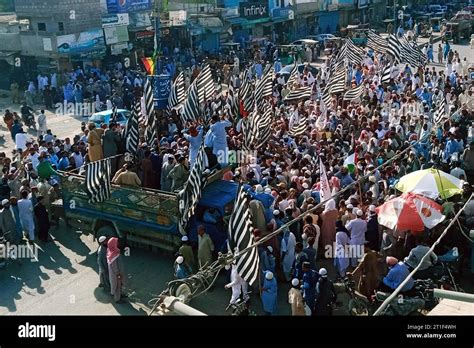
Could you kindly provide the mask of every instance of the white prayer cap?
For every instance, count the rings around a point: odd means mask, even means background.
[[[177,264],[181,264],[185,261],[184,260],[183,256],[178,256],[176,259],[176,262]]]
[[[321,268],[318,273],[319,273],[320,276],[324,278],[328,277],[327,276],[327,270],[325,268]]]
[[[370,213],[371,212],[375,212],[376,210],[376,206],[374,205],[370,205],[369,208]]]
[[[181,239],[181,241],[186,242],[189,240],[187,236],[183,236]]]
[[[273,212],[273,216],[274,215],[276,216],[280,214],[280,211],[278,210],[274,210]]]
[[[282,173],[283,169],[282,171],[282,168],[278,167],[277,169],[276,167],[276,172],[278,173]]]
[[[255,186],[255,190],[258,194],[259,193],[263,192],[263,188],[262,185],[258,184]]]
[[[3,206],[7,204],[9,204],[9,200],[7,199],[3,199],[1,202],[1,203]]]
[[[306,182],[305,183],[304,182],[302,186],[304,189],[308,189],[309,187],[309,186]]]
[[[360,209],[358,209],[356,214],[358,215],[356,216],[362,216],[363,215],[363,211]]]
[[[296,278],[294,278],[294,280],[293,278],[291,282],[292,286],[293,286],[295,287],[299,285],[299,280]]]
[[[302,239],[305,240],[307,239],[307,237],[306,233],[303,233],[302,235]]]
[[[268,271],[267,273],[266,271],[265,278],[268,280],[272,280],[274,276],[272,272]]]
[[[374,176],[369,176],[369,181],[373,183],[376,183],[376,177]]]
[[[345,206],[347,207],[345,208],[349,209],[353,209],[355,207],[351,204],[349,204]]]
[[[107,238],[106,236],[100,236],[98,240],[100,242],[98,243],[103,243]],[[3,199],[2,204],[6,204],[4,203],[5,199],[4,201]]]
[[[266,187],[264,191],[265,193],[270,194],[271,194],[272,191],[270,187]]]
[[[229,265],[225,265],[225,268],[226,270],[230,270],[231,266]]]
[[[267,250],[271,253],[273,253],[273,248],[271,246],[267,246]]]

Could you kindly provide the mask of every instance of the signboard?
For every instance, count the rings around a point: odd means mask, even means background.
[[[144,11],[151,10],[152,6],[152,0],[107,0],[107,9],[109,14],[120,13],[126,13],[140,11]]]
[[[120,55],[124,49],[128,49],[128,43],[126,42],[122,42],[124,43],[115,44],[111,45],[111,54],[114,55]]]
[[[276,8],[272,10],[272,18],[277,18],[294,19],[294,12],[291,7],[288,7],[284,8]]]
[[[155,34],[155,31],[137,31],[139,32],[135,32],[135,39],[137,40],[141,40],[151,38],[153,38]]]
[[[53,51],[52,46],[52,42],[51,38],[43,38],[43,50],[46,51]]]
[[[119,25],[129,25],[129,17],[128,13],[125,13],[121,14],[115,14],[107,15],[102,17],[102,27],[104,28]]]
[[[59,53],[77,54],[94,50],[101,49],[105,49],[105,43],[102,29],[94,29],[86,32],[82,32],[78,34],[63,35],[57,37],[57,49]]]
[[[104,29],[106,44],[110,45],[111,44],[116,44],[120,42],[129,42],[128,29],[126,25],[123,26],[118,26],[108,27],[104,28]]]
[[[155,106],[159,109],[164,109],[167,107],[169,94],[171,89],[171,76],[163,74],[161,75],[155,75],[151,76],[152,80],[153,92]]]
[[[169,11],[169,18],[171,26],[182,26],[186,24],[187,16],[187,12],[183,10],[179,10],[181,11]]]
[[[259,19],[269,17],[269,9],[267,0],[255,0],[257,1],[252,1],[241,3],[239,7],[240,17],[247,19]]]

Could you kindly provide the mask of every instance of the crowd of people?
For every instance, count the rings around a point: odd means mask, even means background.
[[[272,109],[271,137],[252,152],[252,163],[233,163],[220,155],[223,150],[242,150],[244,141],[242,122],[250,112],[241,105],[238,115],[232,112],[231,94],[225,90],[210,97],[202,107],[210,120],[209,130],[199,122],[183,123],[178,107],[168,114],[157,110],[159,140],[149,144],[143,124],[140,128],[140,147],[134,162],[117,156],[125,151],[124,127],[114,122],[107,124],[83,123],[80,133],[72,138],[58,139],[49,127],[43,110],[37,137],[30,136],[22,126],[21,117],[7,110],[4,119],[16,146],[12,156],[0,152],[1,179],[0,190],[0,228],[13,243],[21,243],[23,239],[48,241],[49,227],[58,222],[52,203],[61,196],[60,177],[70,170],[82,174],[86,163],[112,156],[112,183],[175,192],[183,188],[203,140],[206,147],[208,168],[230,168],[222,179],[242,182],[249,195],[255,239],[259,239],[287,224],[283,232],[260,246],[261,276],[258,284],[265,313],[277,314],[278,283],[290,283],[289,301],[294,315],[326,315],[331,313],[336,294],[328,273],[334,265],[335,278],[343,277],[350,271],[361,276],[363,293],[368,295],[381,284],[394,290],[417,263],[403,262],[404,258],[420,260],[421,245],[429,245],[438,236],[433,229],[417,236],[408,231],[391,230],[378,224],[376,207],[399,194],[394,186],[402,176],[418,170],[435,167],[464,181],[464,193],[441,201],[448,218],[470,197],[474,173],[474,129],[470,117],[474,108],[473,87],[466,73],[467,61],[448,47],[445,71],[426,66],[413,67],[403,65],[393,70],[389,83],[381,83],[382,72],[390,56],[367,50],[360,65],[347,63],[345,89],[366,85],[363,95],[355,100],[345,101],[338,95],[331,95],[329,103],[322,102],[323,89],[329,83],[331,59],[337,56],[337,48],[315,73],[307,65],[289,85],[287,76],[275,73],[272,92],[265,105]],[[94,101],[96,110],[119,108],[131,109],[134,100],[142,96],[144,80],[143,75],[118,63],[107,71],[95,68],[85,72],[81,68],[48,77],[40,73],[36,83],[31,81],[24,96],[27,107],[39,101],[51,110],[55,102],[83,103],[86,98]],[[239,57],[231,53],[227,60],[234,63],[227,71],[213,69],[214,79],[238,89],[244,79],[257,82],[266,70],[264,64],[279,65],[278,51],[265,47],[253,53],[247,66],[241,66]],[[185,278],[211,262],[217,252],[226,247],[214,244],[202,225],[198,230],[199,242],[196,258],[186,235],[175,263],[175,277]],[[107,282],[107,275],[102,276],[101,284],[112,291],[116,302],[122,299],[116,275],[124,272],[116,262],[116,242],[101,240],[101,248],[112,248],[99,254],[100,272],[112,272],[115,280]],[[247,292],[246,284],[233,267],[229,272],[231,281],[225,286],[233,290],[232,303]],[[324,167],[333,197],[319,209],[313,210],[321,201],[320,162]],[[291,90],[303,86],[312,86],[312,96],[307,100],[288,102],[284,99]],[[356,245],[364,250],[363,256],[329,255],[328,246],[338,250],[347,245]],[[205,62],[195,58],[185,75],[185,89],[198,75]],[[377,260],[384,257],[390,270],[389,275],[367,273],[378,268]],[[436,124],[435,114],[442,98],[445,102],[446,119]],[[206,222],[226,223],[227,217],[212,211]],[[303,120],[307,120],[304,133],[294,137],[290,131]],[[466,222],[472,224],[474,207],[471,201],[464,213]],[[164,68],[174,77],[180,69],[171,59]],[[314,60],[313,53],[295,58],[306,63]],[[441,253],[447,251],[451,244],[443,242],[436,249]],[[374,267],[362,267],[364,260],[375,263]],[[296,218],[307,211],[312,211],[302,221]],[[460,252],[467,257],[469,248],[463,247]],[[351,189],[340,194],[349,184]]]

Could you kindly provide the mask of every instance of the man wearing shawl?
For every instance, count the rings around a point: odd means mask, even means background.
[[[115,303],[124,303],[122,299],[122,288],[124,280],[124,272],[122,260],[120,256],[120,251],[118,247],[118,238],[113,237],[108,240],[107,246],[107,261],[109,274],[110,284],[110,292],[114,299]]]
[[[321,215],[322,219],[321,237],[322,243],[323,249],[328,245],[332,246],[335,240],[336,229],[335,228],[338,215],[338,211],[334,199],[331,199],[325,203],[325,208]]]

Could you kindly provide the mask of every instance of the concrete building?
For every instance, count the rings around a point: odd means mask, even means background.
[[[15,8],[18,19],[29,21],[29,30],[22,32],[20,36],[22,54],[32,69],[45,70],[71,67],[75,61],[88,60],[92,61],[102,57],[105,53],[101,21],[100,0],[15,0]]]

